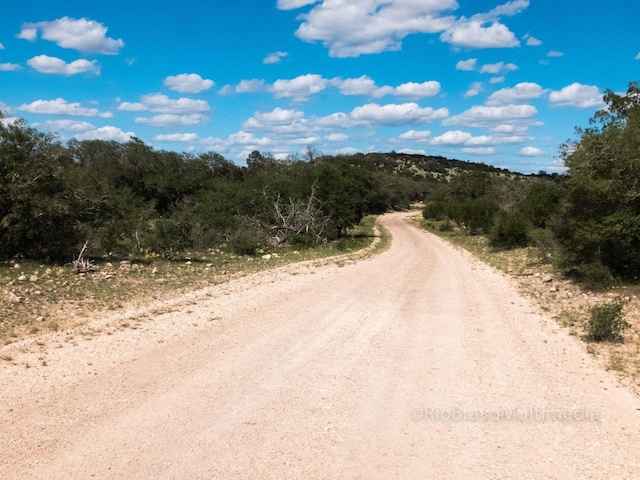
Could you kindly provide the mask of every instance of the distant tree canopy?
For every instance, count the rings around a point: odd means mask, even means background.
[[[329,241],[342,236],[365,215],[408,207],[411,202],[423,200],[434,190],[439,178],[455,169],[494,171],[493,167],[430,157],[391,153],[344,156],[325,156],[310,148],[304,156],[279,160],[268,154],[254,151],[247,158],[246,167],[240,167],[217,153],[190,154],[155,150],[136,137],[125,143],[97,140],[71,140],[64,146],[55,136],[35,130],[23,121],[7,122],[0,114],[0,258],[23,257],[70,261],[87,239],[91,255],[122,256],[143,252],[154,252],[170,257],[188,249],[204,249],[224,243],[237,243],[239,251],[249,252],[263,245],[287,242],[290,236],[308,243]]]

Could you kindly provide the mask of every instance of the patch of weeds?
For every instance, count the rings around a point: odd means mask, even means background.
[[[3,354],[4,355],[0,355],[0,360],[2,360],[8,362],[12,362],[14,359],[11,355]]]
[[[558,314],[555,318],[558,324],[565,328],[575,327],[579,322],[577,317],[574,313],[564,310]]]
[[[625,358],[618,354],[612,354],[609,359],[609,362],[606,369],[620,372],[624,372],[626,369],[626,363]]]
[[[587,353],[593,356],[598,356],[600,352],[599,351],[597,347],[593,344],[588,344],[586,349]]]
[[[49,322],[48,327],[51,331],[55,332],[59,331],[60,328],[58,323],[56,322]]]
[[[622,341],[621,335],[623,331],[631,327],[631,324],[625,320],[623,310],[626,302],[620,298],[611,303],[595,306],[590,309],[590,317],[586,325],[586,333],[587,339],[595,342],[614,341]]]

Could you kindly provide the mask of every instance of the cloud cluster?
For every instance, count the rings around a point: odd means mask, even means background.
[[[54,100],[37,100],[29,104],[24,104],[18,107],[18,110],[30,113],[38,114],[55,115],[76,116],[91,117],[110,118],[114,115],[109,111],[101,113],[98,109],[85,107],[78,103],[70,103],[61,97]]]
[[[203,100],[198,100],[187,98],[172,99],[163,94],[152,94],[142,96],[140,102],[121,102],[117,109],[122,111],[141,112],[147,111],[166,114],[191,114],[195,113],[206,112],[210,110],[209,104]]]
[[[59,58],[45,55],[39,55],[28,60],[27,64],[38,72],[48,74],[58,74],[68,76],[84,73],[96,75],[100,75],[100,66],[96,60],[88,61],[90,60],[81,59],[68,63]]]
[[[93,124],[88,122],[82,122],[71,120],[55,120],[53,121],[47,121],[45,124],[50,131],[68,133],[72,137],[80,141],[87,140],[93,140],[114,141],[123,143],[131,140],[136,135],[132,132],[125,132],[118,127],[107,125],[108,126],[97,127]]]
[[[554,106],[559,107],[591,108],[595,107],[599,108],[604,106],[603,95],[597,86],[591,86],[578,83],[574,83],[565,87],[558,91],[552,91],[549,96],[550,103]]]
[[[116,55],[125,44],[122,39],[114,39],[106,36],[108,29],[101,23],[84,18],[80,19],[73,19],[66,16],[57,20],[33,23],[23,23],[21,31],[16,37],[35,42],[39,33],[42,39],[54,42],[62,48],[73,49],[85,53],[96,53],[108,55]]]
[[[392,95],[407,99],[416,100],[424,98],[432,97],[440,93],[441,89],[441,84],[436,81],[429,81],[421,83],[411,82],[405,83],[396,87],[386,86],[377,86],[373,79],[366,75],[356,78],[344,79],[336,78],[330,82],[339,89],[341,94],[351,96],[361,96],[373,98],[380,98],[388,95]]]
[[[216,84],[211,79],[203,79],[199,74],[180,74],[175,76],[169,76],[165,79],[164,84],[166,86],[171,90],[183,93],[192,93],[196,94],[208,90]]]
[[[440,34],[440,40],[458,47],[473,48],[502,48],[519,46],[520,42],[507,26],[500,22],[501,17],[517,15],[529,6],[529,0],[513,0],[497,7],[487,13],[475,15],[469,18],[462,17],[458,18],[451,14],[458,6],[457,0],[353,0],[347,3],[342,0],[278,0],[278,8],[288,10],[314,5],[308,13],[299,16],[302,22],[295,34],[301,39],[310,42],[321,41],[329,50],[329,55],[333,57],[356,57],[361,55],[399,50],[405,37],[412,34]]]
[[[243,80],[234,87],[226,86],[219,91],[224,95],[232,93],[249,93],[270,92],[278,99],[289,98],[299,102],[307,101],[310,97],[319,93],[330,87],[338,88],[341,94],[347,96],[360,96],[372,98],[380,98],[390,95],[409,100],[417,100],[434,96],[439,94],[441,90],[441,84],[436,81],[428,81],[420,83],[414,82],[408,82],[395,87],[389,86],[378,86],[373,79],[366,75],[356,78],[343,79],[338,77],[331,79],[327,79],[317,74],[308,74],[289,79],[280,79],[269,85],[262,79]]]

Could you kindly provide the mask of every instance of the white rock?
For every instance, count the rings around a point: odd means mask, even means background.
[[[12,292],[9,292],[8,297],[9,304],[10,303],[15,304],[20,303],[22,299],[16,295]]]

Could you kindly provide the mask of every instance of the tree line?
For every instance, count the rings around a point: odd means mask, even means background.
[[[431,176],[419,175],[393,155],[324,156],[310,149],[304,157],[293,156],[283,160],[255,151],[248,156],[245,166],[241,167],[213,152],[195,154],[156,150],[135,137],[127,143],[95,140],[61,142],[56,136],[35,129],[22,120],[4,121],[0,112],[0,259],[20,257],[54,261],[70,261],[88,240],[88,253],[94,257],[124,257],[143,253],[173,258],[187,250],[203,250],[225,243],[241,254],[251,254],[265,247],[286,244],[312,245],[338,239],[366,215],[382,213],[390,209],[407,208],[410,202],[422,200],[435,182]],[[422,168],[435,172],[442,170],[445,159],[424,156]]]

